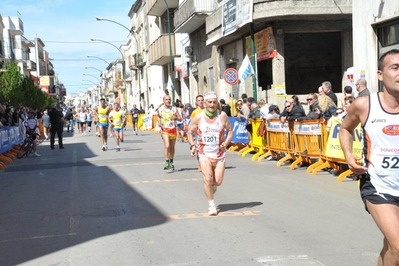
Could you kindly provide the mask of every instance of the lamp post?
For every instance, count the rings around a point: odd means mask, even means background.
[[[90,80],[81,79],[83,80],[81,81],[86,81],[91,82],[96,86],[98,86],[98,84]]]
[[[104,59],[96,56],[91,55],[87,55],[88,58],[94,58],[104,61],[107,65],[111,64]]]
[[[133,30],[128,28],[122,24],[118,22],[109,19],[98,17],[97,15],[96,20],[99,21],[106,21],[117,24],[117,25],[121,26],[129,31],[129,32],[134,38],[136,42],[136,65],[138,73],[138,80],[139,90],[141,94],[141,72],[139,58],[139,54],[138,56],[139,50],[139,44],[136,36]],[[148,90],[147,93],[147,101],[149,101],[148,96]],[[147,104],[149,104],[148,102]]]
[[[104,72],[98,69],[98,68],[87,66],[85,66],[85,69],[90,69],[88,68],[93,69],[94,69],[100,72],[100,73]]]
[[[84,73],[82,74],[85,75],[93,77],[98,80],[99,83],[101,83],[101,80],[95,76],[90,74]]]
[[[96,41],[106,43],[116,48],[120,53],[123,61],[122,64],[122,76],[124,87],[125,87],[122,93],[121,97],[121,101],[124,105],[125,104],[124,99],[124,94],[126,90],[125,73],[125,58],[122,52],[118,47],[111,43],[107,41],[95,38],[91,38],[90,37],[91,41]]]
[[[168,4],[166,0],[164,0],[167,9],[167,13],[168,31],[169,43],[170,61],[170,76],[172,91],[172,103],[175,103],[174,87],[173,80],[173,61],[172,46],[171,37],[170,18],[170,13]]]

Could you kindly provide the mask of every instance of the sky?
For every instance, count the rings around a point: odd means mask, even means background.
[[[93,42],[89,38],[95,38],[109,42],[118,47],[127,43],[128,30],[116,24],[105,21],[96,21],[96,16],[113,20],[124,25],[129,28],[130,23],[128,13],[134,1],[118,0],[107,1],[95,0],[0,0],[0,12],[2,16],[20,17],[24,26],[24,37],[31,41],[37,36],[45,45],[44,49],[48,52],[59,80],[67,88],[67,94],[87,91],[88,87],[97,83],[100,78],[100,70],[105,70],[108,65],[102,60],[94,58],[88,58],[87,55],[95,56],[110,62],[120,58],[120,54],[116,48],[109,44],[101,42]]]

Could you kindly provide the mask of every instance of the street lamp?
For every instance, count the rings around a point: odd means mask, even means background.
[[[88,58],[94,58],[104,61],[107,65],[111,64],[104,59],[96,56],[91,55],[87,55]]]
[[[102,71],[97,68],[93,67],[85,66],[85,69],[90,69],[88,68],[94,69],[100,72],[100,73],[104,72]]]
[[[91,76],[97,79],[99,83],[101,83],[100,79],[93,75],[85,73],[82,74],[84,75]]]
[[[176,102],[175,101],[174,89],[173,78],[173,60],[172,47],[171,36],[170,19],[170,13],[168,4],[166,0],[164,0],[167,9],[167,13],[168,31],[169,43],[170,61],[170,75],[172,90],[172,103]]]
[[[96,86],[98,86],[98,84],[90,80],[81,79],[83,80],[81,81],[86,81],[91,82]],[[83,85],[84,85],[84,84],[83,83]],[[87,85],[87,84],[86,83],[86,85]]]
[[[139,43],[136,36],[135,37],[135,32],[131,29],[127,28],[127,27],[120,23],[109,19],[103,18],[96,16],[96,20],[99,21],[106,21],[114,23],[128,30],[129,32],[134,38],[136,42],[136,65],[138,73],[139,90],[141,94],[141,72],[139,58]],[[148,96],[148,90],[147,93],[147,101],[149,101]],[[148,102],[147,104],[149,104]]]

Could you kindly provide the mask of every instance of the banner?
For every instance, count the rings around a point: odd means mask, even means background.
[[[339,133],[340,127],[343,121],[339,119],[333,119],[331,127],[329,133],[325,151],[325,156],[332,158],[345,159],[340,143],[339,138]],[[354,136],[352,152],[354,154],[360,158],[362,158],[362,148],[361,137],[362,131],[360,123],[354,130]]]
[[[276,49],[276,42],[273,34],[273,30],[272,27],[267,27],[267,28],[260,31],[254,34],[254,44],[255,48],[256,60],[258,62],[272,58],[276,57],[277,53]],[[253,53],[251,47],[251,36],[247,36],[249,37],[246,37],[246,55],[247,53],[252,60],[252,55]]]
[[[222,7],[222,36],[226,36],[234,32],[239,28],[251,22],[252,22],[253,4],[253,0],[228,0]]]
[[[311,123],[307,124],[295,124],[294,126],[294,130],[296,135],[321,135],[322,130],[321,128],[321,124],[319,123]]]
[[[271,120],[267,121],[267,131],[276,132],[289,133],[290,131],[289,126],[289,122],[283,123],[279,121],[269,121]]]
[[[0,153],[3,153],[9,150],[15,145],[21,144],[21,140],[18,126],[7,126],[1,129],[0,130]]]
[[[233,129],[233,136],[231,142],[234,143],[241,143],[245,144],[249,143],[249,138],[247,128],[246,130],[247,120],[244,118],[229,117],[230,122]]]
[[[143,117],[143,122],[144,130],[150,130],[152,127],[152,115],[146,115],[144,116]]]

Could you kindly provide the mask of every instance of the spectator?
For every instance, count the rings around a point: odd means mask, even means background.
[[[345,99],[348,97],[354,97],[353,91],[351,86],[345,86],[343,92],[343,96],[341,100],[342,108],[344,105]]]
[[[24,124],[26,128],[26,137],[30,137],[33,134],[38,134],[39,128],[39,124],[36,118],[35,117],[35,112],[33,111],[29,111],[28,113],[28,117],[24,123]],[[40,156],[37,152],[37,148],[36,141],[37,143],[36,137],[33,141],[33,145],[34,155],[38,157]]]
[[[299,102],[299,97],[296,95],[291,96],[292,99],[294,99],[294,104],[299,106],[303,109],[304,113],[305,113],[304,109],[300,101]]]
[[[269,106],[264,99],[260,99],[258,102],[258,106],[260,109],[260,116],[261,118],[265,118],[266,116],[269,112]]]
[[[152,116],[155,112],[156,114],[155,109],[153,103],[152,105],[151,103],[148,109],[148,115],[151,115]]]
[[[72,110],[68,108],[68,109],[65,115],[65,118],[67,122],[67,133],[72,132],[70,133],[74,132],[74,127],[73,114]]]
[[[321,86],[319,86],[318,91],[318,95],[320,95],[324,94],[323,89],[323,87]]]
[[[276,105],[270,105],[268,109],[268,113],[265,117],[266,120],[273,119],[278,119],[280,115],[280,110],[278,106]]]
[[[226,104],[224,99],[220,99],[221,110],[227,114],[227,116],[231,117],[231,108],[230,106]]]
[[[365,95],[370,95],[370,92],[367,87],[367,83],[366,79],[362,78],[358,79],[355,85],[358,92],[358,96],[356,97],[367,96]]]
[[[18,125],[19,123],[19,110],[18,108],[14,108],[12,116],[13,121],[14,125]]]
[[[244,117],[243,106],[244,104],[242,100],[238,100],[237,103],[237,117],[242,118],[240,117]]]
[[[43,116],[42,115],[42,120],[44,131],[44,135],[46,140],[50,139],[49,138],[50,126],[50,117],[48,116],[48,112],[49,111],[45,110]]]
[[[337,107],[336,105],[330,97],[326,95],[321,95],[318,97],[318,101],[320,109],[321,110],[315,110],[315,112],[321,114],[321,118],[328,119],[335,115]]]
[[[51,125],[50,132],[51,133],[50,140],[50,145],[51,149],[54,149],[55,135],[57,133],[59,147],[60,149],[64,149],[62,136],[63,126],[64,125],[63,120],[63,115],[62,111],[57,110],[57,105],[53,102],[52,107],[48,113],[50,120]]]
[[[327,81],[324,81],[322,84],[323,91],[327,96],[331,98],[335,105],[337,106],[337,98],[336,94],[332,91],[332,87],[331,82]]]
[[[307,97],[307,101],[309,106],[309,110],[307,115],[302,117],[298,117],[297,121],[301,121],[315,119],[319,119],[321,115],[320,112],[316,112],[316,109],[320,110],[317,93],[309,93]]]
[[[1,121],[4,126],[14,126],[14,124],[12,118],[12,112],[11,108],[7,107],[9,108],[6,108],[4,114],[2,118],[2,121]]]
[[[289,122],[294,121],[300,117],[306,116],[305,115],[305,113],[302,107],[295,104],[294,99],[292,98],[288,98],[285,103],[285,110],[280,114],[280,118],[281,122],[285,122],[287,121]]]

